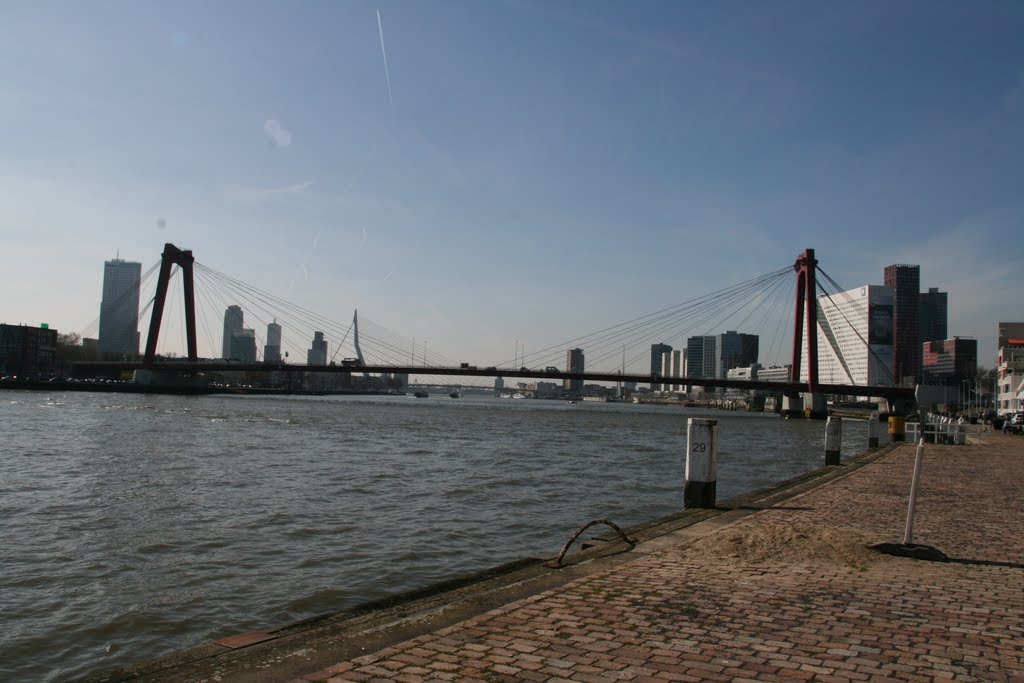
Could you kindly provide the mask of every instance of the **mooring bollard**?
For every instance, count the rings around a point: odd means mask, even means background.
[[[714,508],[716,504],[717,454],[717,444],[718,432],[717,419],[689,418],[687,430],[687,450],[684,493],[684,508]]]
[[[825,466],[839,465],[841,457],[842,429],[842,418],[837,416],[829,416],[826,423],[825,446]]]
[[[877,448],[879,444],[879,430],[880,426],[878,414],[873,412],[868,419],[868,448]]]
[[[888,427],[891,442],[901,442],[905,441],[905,430],[906,418],[903,416],[890,415],[888,419]]]

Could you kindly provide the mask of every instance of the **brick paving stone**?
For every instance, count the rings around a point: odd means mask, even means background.
[[[939,548],[956,561],[935,563],[866,554],[846,560],[823,554],[773,556],[751,561],[741,552],[733,558],[696,555],[680,545],[645,553],[640,545],[633,560],[376,653],[340,663],[323,672],[330,680],[481,681],[519,680],[576,683],[699,681],[1024,681],[1024,505],[1024,439],[994,433],[983,446],[926,446],[915,524],[915,541]],[[816,529],[839,538],[864,538],[866,543],[901,541],[915,448],[907,444],[876,461],[715,532],[756,540],[779,529]]]

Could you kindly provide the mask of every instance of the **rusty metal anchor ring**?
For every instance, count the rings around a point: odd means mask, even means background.
[[[592,526],[599,524],[603,524],[611,527],[630,548],[634,547],[637,541],[635,537],[627,536],[619,526],[607,519],[599,519],[588,522],[573,534],[566,542],[563,546],[557,557],[544,563],[544,566],[552,568],[559,568],[563,567],[562,561],[571,546],[582,533]]]

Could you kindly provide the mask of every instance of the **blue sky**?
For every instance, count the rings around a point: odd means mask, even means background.
[[[920,263],[923,287],[936,286],[950,294],[950,334],[978,337],[980,362],[991,366],[998,320],[1024,320],[1020,272],[1024,195],[1024,4],[1009,2],[445,2],[7,2],[0,4],[0,284],[5,292],[0,319],[82,331],[98,314],[103,261],[114,256],[153,264],[167,240],[194,251],[198,261],[341,322],[353,309],[452,358],[485,364],[513,357],[516,339],[530,352],[786,266],[806,247],[815,248],[824,269],[846,287],[879,282],[888,263]]]

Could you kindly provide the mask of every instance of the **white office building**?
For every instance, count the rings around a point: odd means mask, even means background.
[[[267,329],[266,344],[264,348],[264,354],[263,358],[264,362],[279,362],[282,360],[281,351],[281,325],[275,322],[269,323]]]
[[[816,301],[817,310],[818,382],[825,384],[891,386],[893,381],[893,290],[888,286],[867,285],[830,296],[820,295]],[[807,343],[805,339],[801,351],[800,381],[806,382],[808,377]],[[802,329],[806,330],[806,317]]]
[[[664,351],[661,356],[662,364],[660,371],[662,378],[668,380],[676,380],[660,385],[662,391],[677,392],[682,390],[682,386],[678,381],[678,379],[684,375],[682,349]]]
[[[140,337],[138,329],[139,295],[141,276],[141,263],[115,259],[105,262],[98,338],[99,350],[103,356],[120,358],[138,356]]]

